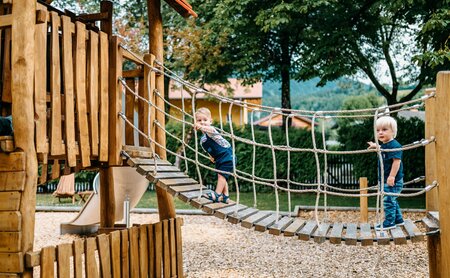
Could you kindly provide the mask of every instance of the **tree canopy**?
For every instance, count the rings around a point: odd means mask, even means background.
[[[178,34],[183,38],[178,45],[182,51],[178,54],[182,62],[178,66],[187,69],[189,77],[207,82],[216,81],[224,82],[224,77],[232,75],[243,78],[250,83],[260,79],[282,81],[282,107],[290,108],[288,79],[308,80],[314,77],[320,77],[319,86],[344,76],[354,76],[369,80],[389,104],[410,100],[427,84],[434,84],[437,71],[450,68],[450,56],[448,44],[450,15],[448,1],[444,0],[433,1],[421,0],[387,0],[291,1],[262,1],[248,0],[236,2],[231,0],[193,1],[194,6],[201,9],[200,20],[180,29]],[[399,91],[403,85],[412,88],[408,94],[400,96]]]
[[[166,64],[175,71],[182,72],[185,78],[200,83],[226,83],[228,77],[238,77],[250,84],[257,81],[281,81],[282,108],[291,108],[290,93],[290,79],[307,80],[319,76],[321,85],[344,76],[352,76],[368,79],[389,104],[406,101],[414,97],[425,84],[434,84],[437,71],[450,68],[449,34],[450,10],[448,0],[243,0],[190,0],[191,4],[200,17],[196,19],[185,20],[165,5],[163,11],[164,30],[166,45]],[[127,42],[134,51],[146,52],[148,48],[148,25],[145,1],[132,0],[116,4],[115,30],[122,36],[128,38]],[[98,0],[54,0],[62,7],[77,7],[74,11],[91,12],[99,4]],[[399,96],[399,90],[404,85],[413,89],[406,95]]]
[[[446,68],[450,68],[450,58],[448,48],[449,30],[448,26],[450,17],[448,1],[400,0],[381,0],[377,1],[363,0],[358,1],[342,0],[328,2],[319,6],[311,14],[311,28],[310,33],[306,38],[310,54],[304,57],[304,67],[305,71],[300,73],[299,78],[306,79],[317,76],[321,78],[320,85],[344,75],[362,74],[369,79],[381,95],[386,99],[388,104],[394,104],[412,99],[424,85],[434,83],[437,71]],[[405,96],[399,97],[399,88],[403,85],[412,86],[412,90]]]

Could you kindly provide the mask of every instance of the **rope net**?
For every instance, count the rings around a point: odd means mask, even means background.
[[[233,178],[236,194],[236,204],[240,203],[240,182],[251,183],[253,193],[253,206],[257,207],[257,188],[268,187],[275,193],[276,207],[276,219],[280,219],[280,197],[279,192],[285,192],[288,200],[289,215],[291,215],[291,193],[316,193],[315,214],[316,223],[320,222],[318,215],[319,201],[322,195],[325,209],[324,220],[327,220],[327,195],[359,198],[364,196],[377,198],[376,207],[376,217],[379,223],[380,216],[383,212],[383,207],[380,203],[384,196],[394,196],[411,197],[420,195],[436,187],[438,183],[434,181],[422,188],[405,189],[400,193],[394,193],[384,192],[384,187],[377,184],[357,189],[340,188],[329,184],[330,180],[328,165],[328,155],[354,155],[371,154],[376,155],[380,160],[383,152],[407,151],[422,147],[434,142],[434,137],[427,138],[406,144],[400,148],[392,149],[381,149],[377,141],[375,149],[343,150],[328,150],[327,143],[326,122],[332,119],[374,119],[373,138],[377,138],[375,122],[377,118],[394,113],[420,108],[424,106],[427,99],[434,97],[434,92],[417,99],[393,105],[374,108],[351,110],[321,111],[315,111],[275,108],[238,100],[202,89],[183,79],[175,73],[157,61],[155,68],[143,60],[137,55],[122,46],[123,49],[131,54],[145,66],[149,68],[148,75],[152,71],[166,76],[180,88],[181,96],[181,108],[166,100],[158,90],[148,91],[148,95],[154,95],[155,99],[146,99],[128,85],[124,78],[119,79],[123,86],[125,95],[131,95],[136,99],[162,114],[171,121],[182,125],[182,134],[176,134],[155,119],[150,124],[150,130],[144,131],[127,118],[124,112],[118,113],[124,122],[149,141],[156,162],[155,147],[164,149],[169,154],[175,156],[178,166],[182,160],[186,173],[190,166],[194,165],[200,190],[199,199],[202,194],[203,182],[203,174],[206,170],[229,175]],[[194,130],[197,101],[201,98],[216,101],[218,105],[219,125],[215,127],[221,135],[231,143],[234,158],[236,149],[241,144],[252,145],[252,152],[246,155],[246,163],[252,163],[251,172],[242,171],[239,166],[239,160],[232,172],[227,172],[216,169],[209,163],[209,156],[199,146],[198,134]],[[287,124],[284,130],[285,145],[275,144],[273,138],[273,122],[274,117],[284,117],[288,122],[295,117],[303,117],[311,120],[311,133],[312,148],[305,148],[295,147],[290,144],[290,130]],[[293,168],[303,167],[293,162],[293,157],[299,154],[313,156],[309,161],[315,164],[316,171],[314,180],[306,182],[290,174]],[[249,111],[251,138],[246,138],[236,135],[230,116],[234,107],[243,108]],[[257,142],[255,138],[254,119],[255,112],[268,114],[269,122],[267,129],[269,143]],[[258,168],[258,151],[271,151],[273,168],[264,170],[273,172],[273,178],[262,177],[254,170]],[[152,129],[159,129],[176,142],[180,147],[175,150],[162,145],[150,136]],[[277,167],[281,152],[285,154],[281,157],[286,159],[287,164],[286,175],[280,176]],[[177,116],[158,107],[155,101],[161,101],[179,116]],[[423,182],[426,177],[419,177],[409,181],[405,181],[404,185]],[[194,141],[193,147],[189,143],[191,137]],[[151,90],[151,86],[147,83],[147,89]],[[226,121],[222,118],[227,115]],[[189,157],[187,153],[194,154]],[[228,105],[227,110],[223,107]],[[381,159],[381,168],[383,164]]]

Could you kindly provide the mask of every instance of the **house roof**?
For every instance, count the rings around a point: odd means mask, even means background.
[[[295,115],[290,118],[295,118],[299,120],[307,123],[311,125],[312,125],[312,120],[306,117],[298,116],[299,115]],[[273,121],[275,126],[280,123],[281,123],[282,120],[280,119],[281,115],[279,114],[272,116],[272,121]],[[270,120],[270,115],[267,116],[262,118],[258,120],[253,123],[255,125],[260,125],[260,124]],[[318,125],[317,121],[314,125]]]
[[[423,121],[425,121],[425,111],[412,111],[404,110],[406,111],[402,111],[398,112],[398,116],[406,119],[410,119],[415,117],[421,119]]]
[[[192,8],[192,6],[185,0],[165,0],[167,3],[181,15],[186,18],[190,16],[191,15],[194,17],[198,17],[198,16]]]
[[[229,78],[229,87],[221,85],[213,85],[205,84],[204,89],[210,92],[225,96],[229,96],[229,91],[233,93],[232,98],[235,99],[255,99],[262,98],[262,82],[259,82],[252,85],[242,85],[242,81],[235,78]],[[188,99],[192,96],[185,90],[182,90],[180,86],[170,85],[169,95],[169,99],[181,99],[182,95],[181,94],[182,92],[184,98]],[[198,93],[196,96],[197,99],[202,99],[206,97],[204,93]]]

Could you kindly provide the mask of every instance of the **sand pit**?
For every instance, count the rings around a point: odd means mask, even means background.
[[[319,244],[281,236],[275,236],[246,229],[211,216],[182,216],[184,220],[183,233],[183,248],[184,270],[187,277],[334,277],[428,277],[428,255],[426,241],[398,246],[393,245],[385,246],[374,245],[369,247],[338,245],[327,243]],[[70,242],[78,236],[72,235],[59,236],[59,223],[68,221],[76,215],[75,213],[41,213],[36,213],[36,224],[35,251],[45,246],[66,242]],[[131,214],[131,223],[152,223],[158,221],[158,214]],[[342,219],[348,221],[353,218],[357,220],[357,213],[349,212],[330,213],[330,218]],[[420,219],[424,214],[408,214],[404,216],[413,219]],[[312,214],[308,212],[304,216]]]

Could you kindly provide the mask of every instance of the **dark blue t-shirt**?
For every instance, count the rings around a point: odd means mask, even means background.
[[[388,177],[389,177],[393,162],[394,158],[402,160],[402,151],[403,150],[384,152],[381,153],[383,159],[384,173],[384,182],[386,183]],[[380,146],[382,150],[395,149],[402,148],[402,146],[397,140],[393,139],[387,143],[383,144]],[[395,182],[399,181],[399,180],[403,179],[403,164],[401,160],[399,169],[395,178]],[[379,168],[379,180],[381,180],[380,166]]]

